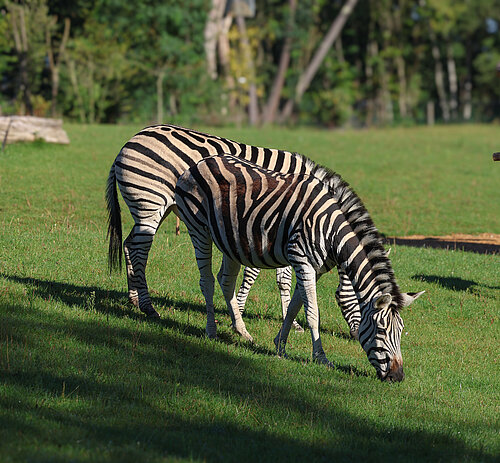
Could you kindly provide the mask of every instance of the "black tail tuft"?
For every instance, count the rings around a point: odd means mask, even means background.
[[[121,272],[122,264],[122,238],[121,215],[120,206],[118,200],[116,185],[115,167],[113,163],[108,177],[106,189],[106,200],[108,212],[108,229],[107,236],[109,239],[108,264],[110,273],[111,272],[118,267]]]

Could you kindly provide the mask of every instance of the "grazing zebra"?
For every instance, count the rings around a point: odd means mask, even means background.
[[[188,228],[200,273],[200,285],[207,304],[207,333],[210,338],[216,335],[213,301],[214,281],[212,273],[212,241],[223,254],[222,267],[217,277],[230,312],[234,330],[246,339],[252,340],[242,319],[234,293],[236,278],[241,264],[248,267],[275,268],[291,265],[296,273],[298,291],[294,292],[285,320],[275,340],[278,353],[284,356],[286,342],[292,323],[303,301],[312,338],[313,360],[331,366],[322,347],[319,328],[319,314],[316,297],[316,280],[335,265],[342,269],[349,278],[359,303],[361,317],[358,339],[381,380],[401,381],[404,377],[400,347],[400,341],[403,325],[400,310],[422,294],[402,294],[395,280],[392,268],[378,233],[361,201],[340,176],[304,158],[304,162],[312,174],[284,174],[265,169],[243,159],[229,156],[214,156],[203,160],[183,174],[176,183],[175,198],[180,216]]]
[[[302,156],[284,150],[261,148],[171,125],[158,125],[145,128],[129,140],[123,147],[111,167],[107,182],[106,197],[108,212],[108,227],[109,247],[108,258],[110,270],[121,266],[122,254],[122,230],[116,182],[133,218],[134,225],[130,233],[123,243],[123,250],[126,264],[129,301],[137,307],[149,317],[159,317],[152,305],[147,285],[145,272],[149,251],[158,228],[171,211],[175,211],[174,188],[180,175],[203,158],[214,155],[227,153],[247,159],[256,164],[272,170],[293,173],[307,173],[310,167]],[[287,307],[282,306],[283,314]]]

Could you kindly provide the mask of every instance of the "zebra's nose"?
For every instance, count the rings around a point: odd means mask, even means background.
[[[398,382],[402,381],[405,377],[401,357],[396,355],[391,361],[390,368],[388,373],[383,380],[391,382]]]
[[[402,366],[398,366],[396,369],[392,369],[384,379],[384,381],[395,382],[400,382],[404,380],[405,375]]]

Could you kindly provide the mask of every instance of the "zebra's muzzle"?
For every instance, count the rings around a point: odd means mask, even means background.
[[[383,381],[394,382],[398,382],[403,381],[405,376],[403,368],[402,361],[401,357],[395,355],[391,361],[390,367],[388,373],[383,377],[378,377]]]
[[[385,377],[381,378],[382,381],[393,382],[400,382],[404,380],[405,375],[402,366],[399,366],[397,369],[389,371],[389,372]]]

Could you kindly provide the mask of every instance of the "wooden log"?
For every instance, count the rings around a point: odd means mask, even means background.
[[[50,143],[69,144],[70,140],[62,127],[63,123],[61,119],[56,119],[28,116],[6,116],[0,118],[0,140],[8,143],[12,143],[20,141],[24,141],[31,142],[40,139]]]
[[[495,152],[497,153],[493,153],[493,160],[496,161],[500,161],[500,152]]]

